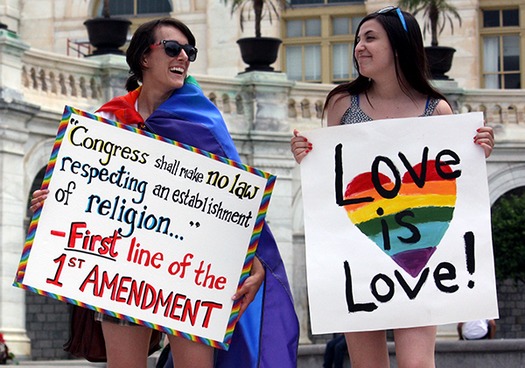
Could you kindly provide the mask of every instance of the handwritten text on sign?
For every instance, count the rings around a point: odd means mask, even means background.
[[[472,142],[477,128],[483,124],[481,113],[449,116],[390,120],[327,128],[305,133],[315,147],[301,164],[302,186],[304,204],[310,310],[314,333],[358,331],[439,324],[497,316],[497,308],[490,227],[490,211],[484,151]]]
[[[237,288],[245,265],[252,260],[259,234],[254,230],[263,218],[275,178],[261,171],[204,153],[200,154],[190,147],[137,134],[133,128],[121,129],[93,115],[66,108],[46,175],[50,194],[41,212],[35,215],[20,265],[15,285],[173,333],[199,337],[202,342],[227,349],[231,335],[226,336],[226,331],[232,328],[232,296]]]

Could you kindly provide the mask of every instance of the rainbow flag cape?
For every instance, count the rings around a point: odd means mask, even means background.
[[[275,240],[268,226],[264,223],[256,252],[256,255],[264,266],[266,273],[265,280],[256,298],[249,306],[236,325],[228,351],[217,350],[216,368],[295,368],[297,364],[297,353],[299,334],[299,326],[293,304],[293,300],[283,263]],[[165,102],[144,122],[134,107],[140,91],[134,91],[125,96],[117,97],[104,105],[98,110],[115,114],[118,119],[127,119],[119,122],[129,124],[143,124],[153,133],[212,153],[240,163],[240,158],[220,112],[212,102],[205,96],[195,80],[189,77],[183,87],[175,91],[169,99]]]

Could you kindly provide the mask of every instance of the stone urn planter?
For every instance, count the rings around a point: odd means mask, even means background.
[[[452,47],[440,46],[429,46],[425,47],[425,51],[430,70],[431,75],[432,79],[441,80],[446,80],[450,79],[446,74],[451,68],[452,64],[453,56],[456,50]]]
[[[245,70],[246,72],[253,71],[274,71],[274,68],[270,66],[276,61],[278,54],[279,47],[282,42],[281,39],[269,37],[249,37],[243,38],[237,40],[240,50],[242,59],[248,66]]]
[[[101,17],[87,20],[84,22],[88,35],[90,44],[95,48],[94,52],[90,55],[115,54],[122,55],[125,53],[120,48],[126,43],[131,21],[123,18],[109,17],[109,18]]]

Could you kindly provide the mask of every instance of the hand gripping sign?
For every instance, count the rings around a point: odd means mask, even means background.
[[[498,316],[492,248],[489,199],[485,158],[483,150],[472,141],[483,120],[481,112],[437,117],[396,119],[325,128],[305,133],[314,148],[301,164],[302,188],[305,218],[306,258],[312,331],[318,333],[376,330],[442,324],[482,318],[494,318]]]
[[[231,299],[240,284],[249,274],[275,179],[272,175],[228,159],[66,106],[42,186],[51,191],[42,208],[35,213],[31,223],[15,281],[16,286],[44,295],[224,349],[228,349],[240,306]]]

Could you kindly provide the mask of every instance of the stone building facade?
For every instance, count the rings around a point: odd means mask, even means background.
[[[67,305],[13,288],[12,283],[17,268],[29,218],[27,204],[33,189],[38,187],[53,144],[57,126],[65,103],[90,112],[114,96],[122,94],[128,69],[122,56],[106,55],[85,58],[76,56],[69,46],[85,44],[86,36],[82,22],[98,12],[100,1],[82,0],[0,0],[0,21],[8,26],[0,32],[0,328],[13,351],[19,356],[37,359],[67,358],[60,349],[67,335]],[[289,276],[301,325],[301,344],[311,344],[324,338],[311,336],[309,329],[305,274],[304,237],[299,171],[289,151],[289,140],[295,128],[304,131],[322,126],[321,111],[325,96],[334,85],[329,83],[310,83],[289,79],[286,72],[264,73],[241,73],[245,67],[240,58],[235,40],[243,34],[225,6],[218,0],[174,0],[172,14],[187,23],[194,32],[198,41],[199,57],[192,70],[207,96],[216,104],[223,114],[244,162],[278,176],[267,218],[277,239]],[[442,40],[457,47],[457,57],[449,74],[454,80],[435,82],[453,102],[458,112],[483,111],[488,124],[495,128],[497,144],[495,151],[488,161],[488,175],[491,203],[510,190],[525,186],[525,92],[521,89],[512,90],[482,89],[479,68],[479,10],[481,6],[496,7],[499,2],[457,0],[463,19],[462,27],[456,28],[454,35],[445,33]],[[283,36],[285,31],[281,27],[287,20],[308,16],[309,9],[296,8],[284,10],[282,22],[264,23],[266,35]],[[520,323],[525,311],[521,302],[501,310],[512,314],[519,313],[502,331],[509,331],[509,337],[525,337],[524,333],[509,325]],[[354,13],[361,16],[388,4],[383,1],[350,1]],[[439,330],[442,338],[455,336],[455,326],[445,326]],[[286,60],[278,59],[277,70],[285,70]],[[133,18],[133,29],[146,18]],[[511,298],[522,291],[519,287],[510,291]],[[520,13],[525,24],[525,9],[520,4]],[[286,38],[285,46],[294,40]],[[502,292],[511,286],[503,284]]]

